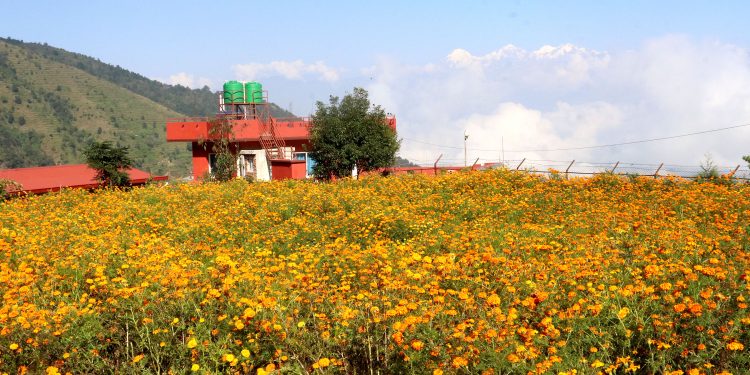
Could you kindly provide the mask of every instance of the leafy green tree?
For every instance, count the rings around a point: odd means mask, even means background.
[[[345,95],[340,102],[338,97],[331,96],[328,105],[317,101],[317,109],[312,118],[311,139],[312,150],[311,157],[318,162],[313,170],[316,177],[325,179],[350,175],[355,165],[359,173],[393,165],[400,143],[394,130],[388,126],[385,112],[381,107],[371,105],[367,91],[361,88],[354,88],[353,93]]]
[[[702,170],[698,173],[697,178],[707,180],[716,179],[720,176],[718,168],[715,164],[710,154],[705,154],[705,160],[701,163],[700,168]]]
[[[396,156],[395,161],[395,166],[400,167],[419,167],[419,165],[414,163],[407,159],[402,157]]]
[[[111,142],[106,141],[104,142],[92,142],[84,152],[87,164],[93,169],[97,171],[96,179],[108,186],[126,186],[130,184],[129,177],[126,170],[133,167],[133,161],[128,155],[128,147],[123,147],[113,146]]]
[[[234,178],[237,174],[236,167],[236,156],[232,151],[235,140],[232,123],[226,119],[220,118],[210,122],[209,127],[209,136],[211,147],[211,151],[216,155],[215,164],[212,169],[210,177],[217,181],[228,181]],[[205,140],[200,142],[205,148],[210,143]]]
[[[746,155],[748,156],[743,156],[743,160],[748,163],[748,167],[750,167],[750,155]]]

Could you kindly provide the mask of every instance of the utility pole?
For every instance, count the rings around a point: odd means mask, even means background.
[[[467,130],[465,130],[464,135],[464,166],[467,167],[467,140],[469,135]]]

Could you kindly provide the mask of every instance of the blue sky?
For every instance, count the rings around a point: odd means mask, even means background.
[[[0,35],[33,42],[41,42],[94,57],[164,82],[218,88],[225,79],[260,80],[276,103],[301,115],[309,114],[316,100],[325,100],[330,94],[342,95],[353,86],[367,87],[374,101],[397,115],[403,141],[402,154],[421,161],[445,151],[460,159],[461,151],[427,145],[462,146],[460,135],[468,128],[483,136],[470,138],[476,157],[490,159],[489,150],[498,149],[496,139],[502,136],[506,147],[527,150],[544,147],[607,143],[645,136],[671,135],[750,122],[750,93],[742,86],[750,82],[750,35],[747,25],[750,3],[745,1],[357,1],[247,1],[225,2],[186,1],[36,1],[5,1]],[[742,128],[728,135],[619,149],[528,155],[539,158],[628,158],[632,161],[661,160],[696,164],[708,152],[719,162],[736,163],[750,134]],[[436,100],[435,95],[444,88],[452,92]]]
[[[234,64],[280,60],[325,61],[328,65],[355,70],[371,63],[376,57],[384,55],[396,58],[406,63],[421,64],[440,59],[455,48],[463,48],[477,54],[487,53],[505,44],[513,44],[526,49],[569,43],[599,50],[617,50],[637,47],[644,39],[674,33],[717,39],[741,45],[750,45],[746,14],[750,14],[750,4],[745,1],[418,1],[238,1],[230,2],[182,1],[66,1],[9,1],[4,4],[0,34],[27,41],[44,42],[111,62],[151,77],[162,77],[183,71],[220,80],[231,73],[230,66]]]

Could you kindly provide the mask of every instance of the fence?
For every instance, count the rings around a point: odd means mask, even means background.
[[[392,173],[436,174],[440,172],[453,172],[467,168],[474,170],[482,170],[503,167],[509,169],[543,174],[556,173],[569,177],[578,176],[591,176],[604,173],[612,173],[625,176],[642,176],[655,177],[678,176],[684,178],[693,179],[713,167],[718,175],[731,177],[738,180],[750,181],[750,169],[747,165],[725,166],[712,165],[708,166],[682,165],[659,163],[634,163],[617,161],[613,162],[588,162],[571,160],[567,161],[551,160],[517,159],[505,160],[501,162],[495,161],[481,162],[481,159],[476,159],[466,167],[455,165],[456,160],[445,160],[439,156],[431,166],[409,167],[403,167],[388,169]]]

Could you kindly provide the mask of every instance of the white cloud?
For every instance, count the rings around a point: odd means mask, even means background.
[[[275,61],[265,64],[257,63],[239,64],[232,67],[236,75],[243,80],[254,80],[267,77],[280,76],[289,80],[302,80],[308,77],[313,77],[319,80],[330,82],[338,81],[340,77],[340,72],[336,69],[328,66],[321,61],[310,64],[306,64],[301,60],[293,61]]]
[[[469,159],[480,157],[489,161],[498,159],[501,139],[509,159],[530,158],[564,160],[610,161],[697,164],[710,152],[716,162],[728,165],[744,164],[739,157],[750,152],[746,140],[750,138],[750,128],[622,147],[551,152],[533,152],[529,150],[597,145],[681,134],[750,122],[750,56],[747,49],[714,41],[694,40],[678,35],[669,35],[647,41],[636,50],[609,52],[596,51],[572,45],[544,46],[532,52],[510,45],[484,55],[475,55],[465,49],[455,49],[441,62],[434,62],[425,69],[382,59],[366,72],[372,79],[368,87],[372,101],[397,114],[399,135],[404,138],[401,155],[428,164],[442,152],[445,160],[463,164],[463,131],[469,129]],[[436,147],[425,143],[452,146]]]
[[[201,88],[205,86],[211,86],[212,82],[210,79],[201,77],[196,78],[194,75],[182,72],[172,75],[166,80],[161,79],[160,81],[170,84],[175,85],[181,85],[185,87],[194,88]]]

